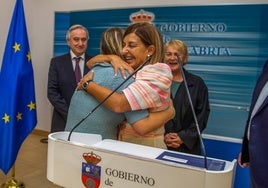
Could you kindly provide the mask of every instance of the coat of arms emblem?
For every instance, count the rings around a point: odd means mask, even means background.
[[[88,153],[84,153],[83,156],[83,157],[86,161],[87,162],[82,162],[82,181],[85,187],[88,188],[98,188],[100,184],[101,167],[96,165],[101,161],[101,157],[97,155],[92,152]]]

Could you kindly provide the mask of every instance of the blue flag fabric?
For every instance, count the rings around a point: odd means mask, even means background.
[[[17,157],[18,152],[24,140],[31,132],[37,124],[36,106],[35,95],[33,70],[32,65],[25,20],[24,14],[23,1],[21,0],[17,0],[16,3],[13,14],[6,43],[5,50],[0,75],[0,150],[0,170],[1,168],[6,175],[13,165]]]

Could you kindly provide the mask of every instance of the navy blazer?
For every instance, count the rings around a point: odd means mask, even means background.
[[[253,177],[257,184],[261,187],[268,187],[268,160],[267,162],[268,156],[268,96],[266,98],[253,117],[250,124],[250,115],[255,105],[259,95],[262,89],[268,80],[268,60],[267,60],[264,67],[263,71],[258,80],[253,93],[249,114],[245,131],[243,139],[242,150],[241,163],[250,162],[250,170]],[[250,138],[248,141],[247,134],[248,126],[250,126]]]
[[[65,128],[67,118],[68,110],[70,104],[71,98],[77,86],[70,53],[68,53],[61,56],[55,57],[51,59],[48,75],[47,96],[49,100],[54,107],[53,112],[51,128],[51,132],[63,131]],[[84,76],[90,69],[86,66],[86,62],[92,57],[86,54],[85,57]]]

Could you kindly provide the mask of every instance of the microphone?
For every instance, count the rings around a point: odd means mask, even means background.
[[[133,73],[132,73],[120,84],[106,97],[97,105],[83,118],[72,128],[68,136],[67,142],[68,141],[70,141],[71,136],[74,130],[87,118],[96,110],[113,94],[114,93],[127,81],[142,68],[150,61],[151,57],[151,56],[148,55],[146,60],[136,69],[135,69]]]
[[[179,55],[177,55],[179,66],[180,64],[180,69],[183,79],[187,94],[188,99],[190,104],[191,110],[193,114],[194,119],[196,127],[196,131],[197,130],[200,142],[202,151],[203,151],[204,161],[204,165],[205,169],[209,169],[207,167],[207,158],[206,151],[203,140],[201,134],[201,133],[197,119],[196,113],[195,113],[192,101],[189,90],[186,78],[185,77],[185,76],[182,63]]]

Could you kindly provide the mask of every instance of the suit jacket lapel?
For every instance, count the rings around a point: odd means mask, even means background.
[[[253,96],[254,96],[253,101],[253,105],[254,103],[253,107],[254,109],[254,105],[255,106],[259,96],[263,88],[268,80],[268,69],[266,68],[264,68],[264,70],[261,75],[257,82],[256,88],[255,88]],[[257,114],[263,107],[267,105],[268,101],[268,97],[266,95],[266,98],[262,103],[258,109],[255,114]]]
[[[75,76],[74,72],[73,67],[71,56],[70,52],[69,55],[68,53],[65,57],[65,60],[64,60],[66,63],[66,74],[69,75],[70,75],[70,84],[74,87],[72,88],[76,88],[77,85]]]
[[[258,110],[256,114],[260,111],[263,110],[261,109],[268,105],[268,95]]]

